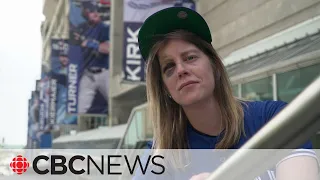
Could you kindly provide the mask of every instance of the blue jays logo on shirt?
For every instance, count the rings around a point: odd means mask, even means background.
[[[51,54],[54,56],[64,55],[67,56],[68,54],[68,44],[66,40],[51,40],[53,41],[52,44],[52,50]]]
[[[66,42],[59,40],[61,41],[57,41],[57,42],[52,44],[52,49],[57,50],[64,50],[68,48],[68,44]]]

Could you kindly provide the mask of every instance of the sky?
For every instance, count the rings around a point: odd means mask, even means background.
[[[25,145],[27,140],[28,103],[31,93],[35,88],[36,80],[40,78],[41,56],[41,48],[42,44],[41,39],[41,34],[40,30],[41,22],[45,19],[42,13],[42,9],[43,1],[35,0],[5,0],[1,2],[0,11],[0,20],[1,24],[0,33],[0,145],[2,142],[2,138],[5,138],[5,144],[16,145]]]

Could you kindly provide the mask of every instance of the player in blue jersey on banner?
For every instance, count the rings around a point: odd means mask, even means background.
[[[60,67],[58,71],[58,75],[56,77],[58,85],[58,95],[57,100],[58,98],[57,104],[58,102],[57,108],[58,106],[57,113],[57,120],[58,124],[76,124],[77,122],[77,116],[73,115],[67,115],[66,111],[67,99],[67,67],[69,62],[67,50],[61,50],[59,53],[59,57]]]
[[[59,50],[59,66],[55,67],[55,69],[51,71],[51,77],[57,80],[57,87],[58,91],[57,96],[57,123],[60,124],[75,124],[77,121],[77,116],[71,115],[67,115],[66,111],[67,99],[67,67],[69,62],[68,55],[68,50],[67,48],[65,49]]]
[[[55,67],[48,72],[47,75],[51,78],[55,79],[59,85],[64,86],[65,89],[67,86],[67,70],[68,62],[69,62],[67,50],[60,50],[59,53],[59,66]],[[66,92],[65,93],[66,95]]]
[[[108,99],[109,71],[109,26],[103,22],[98,12],[98,6],[96,1],[89,0],[91,1],[82,1],[81,6],[82,15],[85,19],[85,22],[75,27],[71,27],[71,39],[70,43],[73,45],[81,45],[82,58],[81,58],[83,62],[80,63],[80,72],[79,70],[80,78],[79,91],[78,114],[87,113],[91,106],[95,98],[96,92],[100,92],[106,102]]]
[[[150,113],[150,118],[153,122],[153,141],[149,143],[149,148],[156,149],[237,149],[241,147],[278,113],[286,106],[286,102],[276,101],[246,101],[237,99],[233,96],[231,87],[226,70],[221,59],[213,47],[211,33],[206,21],[196,12],[190,9],[181,7],[173,7],[159,11],[148,18],[140,29],[138,38],[140,51],[147,65],[146,72],[146,82],[148,106]],[[310,175],[315,175],[318,171],[317,160],[310,141],[300,145],[303,150],[294,151],[288,160],[282,162],[276,167],[283,172],[288,171],[291,163],[291,168],[302,169],[308,168]],[[205,167],[206,171],[201,172],[201,168],[193,172],[188,170],[183,173],[172,175],[180,179],[205,179],[213,171],[213,167]],[[279,179],[292,179],[291,176],[297,176],[300,172],[293,171],[284,175],[277,171],[268,171],[257,179],[275,179],[277,173]],[[146,175],[137,173],[134,179],[151,179]],[[162,178],[172,180],[172,176]],[[217,164],[221,163],[216,158]],[[199,163],[205,163],[206,159]],[[289,174],[290,178],[284,177]],[[162,179],[160,174],[158,178]]]

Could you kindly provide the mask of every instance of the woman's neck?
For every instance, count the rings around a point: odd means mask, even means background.
[[[220,109],[218,102],[213,98],[198,103],[184,107],[183,108],[185,113],[189,121],[193,127],[194,128],[199,131],[205,134],[212,136],[216,136],[220,134],[223,128]]]

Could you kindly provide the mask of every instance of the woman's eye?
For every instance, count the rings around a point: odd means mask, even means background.
[[[175,65],[173,63],[169,63],[166,65],[165,66],[163,69],[163,73],[167,73],[165,72],[167,71],[172,67]]]
[[[193,60],[197,58],[195,55],[190,55],[192,56],[188,56],[187,59],[188,60]]]

